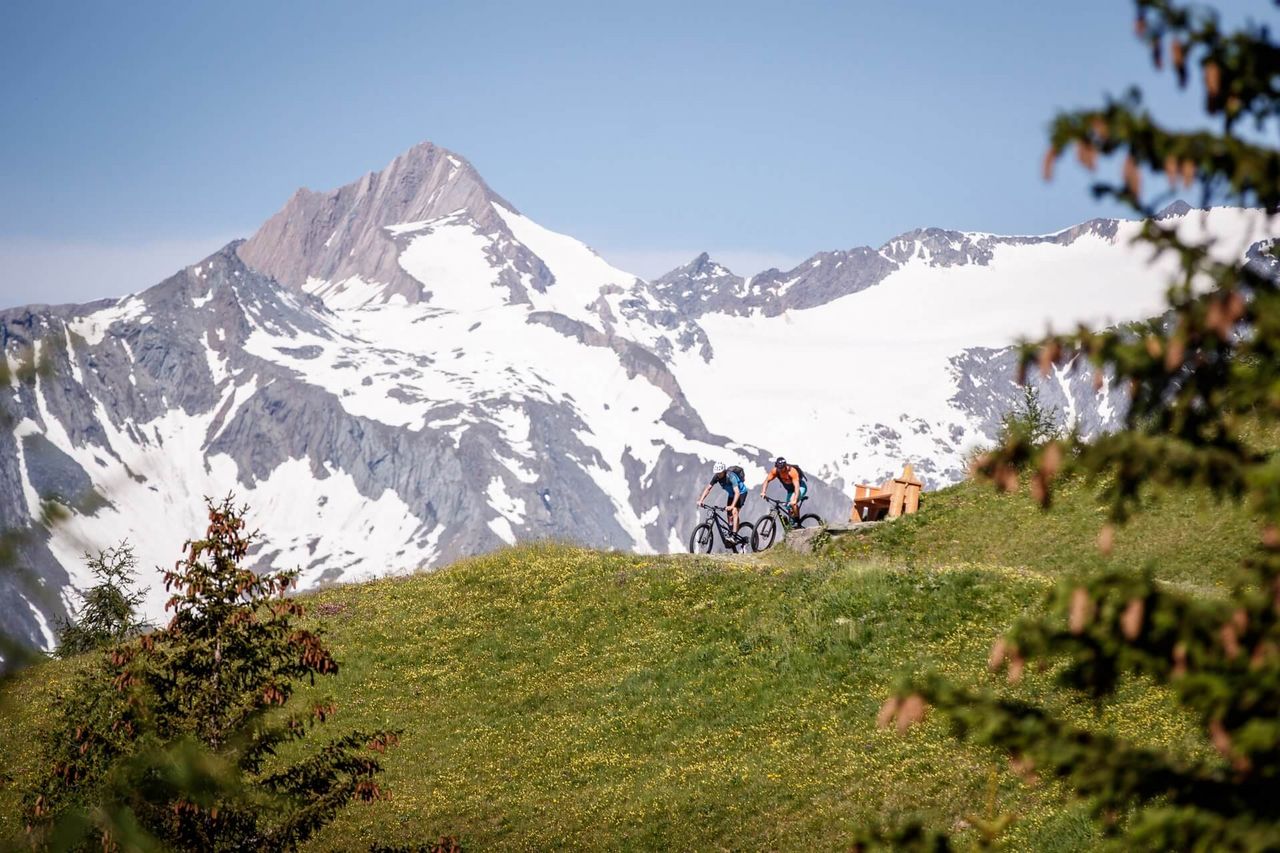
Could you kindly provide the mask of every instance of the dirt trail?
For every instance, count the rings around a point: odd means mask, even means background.
[[[784,548],[802,554],[809,554],[813,552],[815,539],[851,535],[858,535],[864,533],[878,525],[886,522],[880,521],[799,529],[786,532],[781,540],[775,543],[774,548]],[[755,561],[767,552],[737,554],[719,551],[708,554],[699,555],[719,560],[735,562],[750,562]]]

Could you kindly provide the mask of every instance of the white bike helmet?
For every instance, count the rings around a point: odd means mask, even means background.
[[[719,474],[725,471],[726,467],[724,463],[720,462],[715,462],[713,465],[713,474]]]

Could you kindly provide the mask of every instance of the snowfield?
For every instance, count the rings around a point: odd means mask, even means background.
[[[712,460],[741,465],[755,487],[768,457],[783,453],[815,477],[813,506],[831,518],[844,518],[853,482],[878,482],[910,461],[932,489],[958,478],[966,450],[993,437],[993,426],[1015,397],[1008,346],[1016,340],[1055,329],[1152,317],[1161,311],[1170,268],[1132,240],[1139,224],[1113,221],[1031,239],[928,230],[904,235],[879,248],[824,254],[795,268],[742,280],[706,257],[650,283],[608,264],[578,240],[541,227],[492,193],[464,160],[428,146],[401,156],[384,173],[330,193],[300,193],[247,243],[232,245],[157,286],[108,305],[47,310],[38,320],[55,373],[8,389],[17,417],[0,444],[13,478],[0,495],[4,517],[35,518],[51,496],[72,508],[70,520],[29,552],[40,586],[0,585],[0,596],[20,602],[0,622],[49,647],[54,625],[88,583],[82,553],[130,540],[148,581],[147,613],[160,618],[165,597],[157,567],[170,567],[204,522],[203,498],[236,493],[265,534],[255,560],[279,568],[298,567],[304,587],[432,567],[471,553],[541,536],[643,552],[682,549]],[[1113,426],[1124,403],[1067,369],[1040,384],[1049,401],[1088,430]],[[1190,236],[1214,234],[1222,257],[1236,257],[1276,232],[1258,212],[1221,209],[1171,219]],[[29,322],[16,310],[0,314],[13,343],[6,356],[15,364]]]

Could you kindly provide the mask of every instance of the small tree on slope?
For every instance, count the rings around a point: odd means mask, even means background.
[[[1199,486],[1224,499],[1247,502],[1260,517],[1258,538],[1227,599],[1209,599],[1173,590],[1144,575],[1115,571],[1065,585],[1050,595],[1046,616],[1023,619],[992,648],[989,665],[1017,682],[1029,660],[1061,664],[1061,683],[1101,701],[1112,695],[1122,677],[1139,676],[1166,687],[1216,749],[1216,760],[1185,758],[1072,725],[1041,707],[958,687],[937,676],[905,687],[882,708],[881,723],[908,727],[932,707],[943,713],[958,737],[1006,751],[1016,774],[1056,778],[1090,804],[1103,835],[1123,849],[1280,850],[1280,458],[1263,442],[1273,438],[1280,409],[1280,293],[1271,243],[1254,246],[1250,261],[1223,262],[1244,249],[1191,241],[1154,217],[1155,209],[1181,189],[1199,186],[1201,206],[1227,202],[1280,211],[1280,152],[1258,142],[1280,124],[1280,50],[1261,26],[1226,32],[1213,12],[1161,0],[1138,0],[1137,30],[1159,67],[1166,63],[1184,87],[1198,64],[1207,111],[1219,124],[1219,131],[1174,132],[1159,125],[1144,109],[1136,91],[1099,109],[1060,115],[1054,125],[1045,174],[1070,146],[1089,170],[1108,157],[1120,163],[1120,180],[1096,184],[1095,194],[1120,199],[1148,217],[1141,238],[1178,261],[1180,273],[1168,291],[1168,316],[1141,326],[1099,331],[1087,328],[1023,347],[1022,364],[1044,372],[1082,353],[1094,363],[1096,385],[1114,381],[1129,389],[1132,401],[1125,429],[1085,445],[1071,438],[1038,448],[1018,436],[977,462],[977,471],[1005,489],[1020,487],[1016,469],[1030,466],[1032,495],[1047,507],[1055,480],[1070,468],[1100,481],[1111,521],[1099,534],[1099,548],[1109,554],[1115,526],[1140,509],[1152,486]],[[1144,176],[1165,172],[1170,189],[1153,197],[1143,193]],[[950,840],[917,832],[909,840],[915,845],[945,850]],[[1005,820],[978,827],[990,839]]]
[[[382,796],[375,779],[381,768],[376,756],[395,741],[392,732],[351,732],[288,764],[275,754],[280,745],[305,738],[335,710],[327,700],[303,709],[289,707],[297,683],[336,673],[337,663],[316,635],[296,625],[303,606],[282,596],[295,582],[295,572],[257,574],[241,566],[255,537],[245,530],[244,513],[228,500],[210,505],[207,537],[186,544],[186,557],[164,574],[173,616],[167,627],[112,650],[103,666],[90,669],[60,705],[60,730],[48,737],[48,773],[27,799],[27,816],[38,842],[98,837],[104,847],[158,847],[189,850],[291,849],[329,822],[352,799],[371,800]]]
[[[126,641],[140,634],[148,626],[136,615],[144,594],[134,588],[136,561],[132,547],[125,541],[119,545],[99,551],[96,556],[86,555],[86,561],[97,582],[90,590],[82,595],[82,605],[74,620],[67,620],[60,628],[58,654],[65,657]]]
[[[1040,393],[1034,384],[1026,383],[1022,385],[1022,395],[1009,412],[1002,417],[998,439],[1000,444],[1007,444],[1014,440],[1024,441],[1034,447],[1042,445],[1051,440],[1062,437],[1064,430],[1061,423],[1061,414],[1058,408],[1053,406],[1047,407],[1041,401]]]

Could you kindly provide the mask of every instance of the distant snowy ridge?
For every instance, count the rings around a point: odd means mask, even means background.
[[[1016,394],[1010,342],[1085,322],[1100,324],[1158,316],[1164,309],[1164,293],[1174,268],[1172,257],[1153,262],[1150,247],[1133,241],[1142,224],[1124,221],[1096,222],[1041,238],[1005,238],[928,230],[897,238],[875,252],[823,253],[784,275],[774,270],[744,281],[704,257],[658,281],[663,290],[683,293],[705,272],[715,283],[715,295],[702,294],[698,320],[712,364],[743,364],[771,414],[732,434],[758,446],[824,448],[812,470],[841,486],[891,470],[910,458],[934,487],[958,480],[964,451],[992,438],[999,419]],[[1216,250],[1224,256],[1242,257],[1255,242],[1273,237],[1261,212],[1226,208],[1182,214],[1175,223],[1188,240],[1212,233],[1223,237]],[[1042,383],[1047,402],[1074,416],[1087,434],[1112,426],[1120,408],[1112,392],[1094,393],[1089,378],[1061,370]],[[690,401],[714,432],[729,429],[733,392],[704,366],[704,353],[688,351],[673,356],[674,368]],[[743,307],[762,292],[784,301],[799,288],[822,291],[822,301],[810,307],[773,309],[769,300]],[[834,255],[853,268],[842,274],[820,273]],[[763,276],[770,288],[753,283]]]
[[[821,253],[794,268],[741,279],[706,255],[649,283],[612,266],[578,241],[542,227],[495,194],[461,156],[424,143],[354,183],[330,192],[300,191],[254,235],[131,297],[85,305],[0,311],[6,358],[35,341],[54,373],[9,389],[14,423],[0,431],[0,527],[18,526],[37,515],[42,499],[56,498],[73,507],[71,522],[25,550],[36,577],[0,577],[0,623],[45,645],[86,578],[80,553],[130,539],[145,568],[170,565],[203,521],[201,497],[237,493],[266,534],[257,560],[301,568],[304,587],[429,567],[507,543],[538,537],[570,538],[601,547],[655,552],[683,548],[712,459],[738,463],[758,485],[766,458],[783,452],[813,475],[814,508],[836,519],[849,512],[845,491],[855,480],[878,482],[910,460],[933,488],[958,479],[965,450],[989,439],[1017,392],[1012,375],[1011,339],[1080,321],[1141,318],[1160,310],[1166,271],[1129,242],[1137,223],[1099,220],[1044,237],[1004,237],[925,229],[871,248]],[[1113,426],[1123,401],[1094,392],[1088,376],[1062,370],[1041,382],[1046,397],[1089,431]],[[1180,228],[1226,235],[1241,251],[1271,234],[1252,211],[1173,212]],[[149,610],[156,615],[163,597],[153,574]]]

